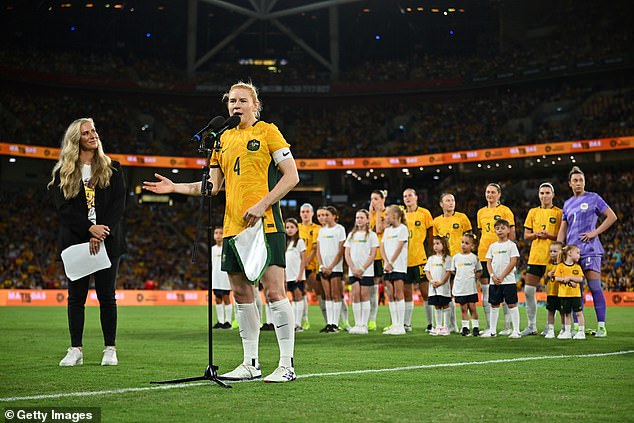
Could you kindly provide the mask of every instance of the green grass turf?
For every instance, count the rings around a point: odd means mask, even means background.
[[[294,421],[493,421],[556,421],[560,420],[597,421],[632,421],[631,398],[634,393],[634,354],[588,357],[558,358],[439,367],[434,365],[532,357],[604,353],[634,350],[634,308],[612,308],[608,310],[608,338],[574,341],[546,340],[538,335],[514,341],[503,337],[488,339],[458,336],[432,337],[424,333],[425,319],[423,309],[416,306],[412,333],[401,337],[384,336],[379,331],[366,336],[318,333],[322,320],[317,306],[309,309],[313,328],[296,336],[295,364],[298,375],[309,376],[288,384],[234,383],[232,389],[225,390],[212,383],[181,385],[176,388],[28,400],[5,400],[13,397],[151,387],[149,381],[202,375],[207,364],[207,316],[205,307],[120,307],[118,337],[119,367],[100,367],[102,344],[98,307],[88,307],[84,342],[84,365],[72,368],[57,367],[69,343],[65,309],[57,307],[0,307],[0,407],[102,407],[102,422],[189,421]],[[233,369],[243,358],[238,331],[214,331],[214,360],[221,372]],[[278,353],[274,332],[261,332],[260,358],[264,375],[276,368]],[[318,375],[324,373],[428,365],[422,369],[336,375]],[[589,328],[597,325],[592,308],[585,313]],[[379,326],[388,322],[387,307],[380,307]],[[541,330],[545,317],[545,309],[539,308],[538,325]],[[521,307],[522,327],[525,321],[525,311]]]

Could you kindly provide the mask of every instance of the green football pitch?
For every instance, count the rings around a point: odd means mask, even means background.
[[[100,367],[102,344],[98,307],[87,307],[83,366],[62,369],[57,365],[69,344],[65,308],[55,307],[0,307],[0,406],[4,409],[26,407],[100,407],[102,422],[289,421],[333,422],[338,421],[563,421],[634,421],[631,399],[634,393],[634,308],[609,308],[608,313],[608,337],[582,340],[547,340],[537,335],[517,340],[500,337],[488,339],[461,336],[433,337],[425,333],[424,309],[416,306],[413,332],[404,336],[384,336],[379,331],[363,336],[318,333],[323,323],[318,307],[310,307],[311,329],[297,335],[295,357],[297,381],[280,385],[257,382],[232,383],[232,389],[223,389],[210,381],[164,386],[150,385],[150,381],[202,375],[208,363],[206,307],[119,307],[118,367]],[[214,360],[222,372],[232,370],[243,358],[238,330],[214,331]],[[260,339],[260,359],[265,375],[277,366],[278,351],[274,333],[262,332]],[[587,327],[596,327],[594,309],[586,309]],[[387,307],[380,307],[379,325],[388,323]],[[546,310],[539,308],[538,325],[542,329]],[[525,312],[521,307],[522,328],[525,324]]]

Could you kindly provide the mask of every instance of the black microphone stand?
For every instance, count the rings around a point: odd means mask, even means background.
[[[202,212],[204,199],[206,199],[208,214],[207,238],[208,254],[207,258],[208,264],[208,288],[207,292],[208,310],[208,365],[203,375],[201,376],[169,380],[149,382],[155,384],[174,384],[206,380],[212,381],[224,388],[231,388],[231,386],[225,383],[218,378],[218,366],[213,364],[213,331],[212,300],[213,296],[212,287],[212,248],[213,236],[212,213],[212,184],[209,180],[210,174],[210,163],[213,150],[220,150],[220,135],[213,134],[202,138],[199,146],[198,151],[206,154],[206,163],[203,169],[203,173],[201,181],[201,190],[200,209]],[[193,248],[192,259],[195,262],[199,229],[201,225],[197,225],[196,237]],[[214,149],[208,147],[210,141],[213,141]]]

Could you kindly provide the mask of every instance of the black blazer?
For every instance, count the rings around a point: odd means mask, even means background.
[[[125,207],[126,195],[125,183],[120,163],[112,160],[112,175],[110,179],[110,185],[104,189],[95,187],[95,204],[97,224],[107,225],[110,229],[110,235],[106,237],[105,246],[109,257],[118,257],[127,251],[125,237],[123,220]],[[57,172],[55,178],[53,189],[53,197],[59,220],[59,232],[58,241],[60,252],[66,248],[72,245],[88,242],[91,236],[89,229],[93,224],[88,218],[88,209],[84,187],[82,181],[78,195],[74,198],[66,200],[59,186],[60,180],[59,172]]]

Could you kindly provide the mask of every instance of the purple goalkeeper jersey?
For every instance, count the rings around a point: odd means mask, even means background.
[[[566,237],[566,244],[574,244],[578,246],[582,257],[593,256],[601,256],[604,251],[598,236],[593,238],[588,242],[583,242],[579,239],[580,234],[596,230],[598,217],[604,213],[609,207],[600,195],[592,192],[586,192],[578,197],[572,197],[564,202],[562,220],[567,222],[568,226]]]

